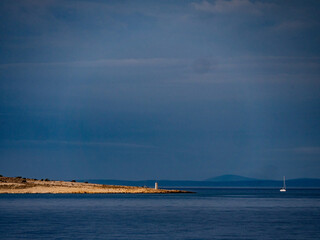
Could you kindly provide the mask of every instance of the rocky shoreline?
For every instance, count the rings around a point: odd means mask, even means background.
[[[78,182],[74,181],[74,180],[70,182],[66,181],[55,181],[47,179],[40,179],[42,180],[28,178],[16,177],[5,177],[1,176],[0,179],[0,194],[64,194],[114,194],[118,193],[129,194],[158,194],[181,193],[192,193],[188,191],[176,190],[157,189],[145,187],[122,186],[114,185],[108,185],[88,183]]]

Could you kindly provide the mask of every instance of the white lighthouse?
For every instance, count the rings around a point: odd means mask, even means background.
[[[158,182],[155,182],[155,189],[158,189]]]

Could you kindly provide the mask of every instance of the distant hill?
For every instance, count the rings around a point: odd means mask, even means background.
[[[256,181],[259,179],[245,177],[237,175],[223,175],[221,176],[215,177],[204,180],[207,181],[211,181],[220,182],[237,181]]]
[[[160,188],[173,187],[246,187],[261,188],[259,187],[281,188],[283,183],[282,180],[264,180],[254,179],[248,178],[251,180],[240,180],[218,181],[186,181],[164,180],[146,180],[136,181],[122,180],[94,179],[76,180],[82,182],[88,181],[90,183],[94,183],[112,185],[139,186],[143,186],[154,187],[155,182],[158,182]],[[309,179],[291,179],[286,181],[287,188],[303,188],[307,187],[312,188],[320,188],[320,179]],[[235,179],[234,177],[229,179]]]

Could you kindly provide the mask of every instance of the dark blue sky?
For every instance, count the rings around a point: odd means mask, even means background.
[[[320,177],[320,1],[259,1],[249,0],[181,1],[23,0],[1,0],[0,5],[0,170],[2,175],[60,179],[85,178],[128,179],[177,179],[200,180],[223,174],[235,174],[260,178],[279,179],[285,174],[287,178],[306,177]]]

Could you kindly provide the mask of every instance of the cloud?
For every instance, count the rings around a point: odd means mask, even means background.
[[[242,56],[240,57],[236,57],[226,58],[221,61],[220,65],[227,67],[239,67],[241,68],[245,66],[252,67],[279,67],[277,68],[290,67],[295,69],[298,68],[306,68],[311,69],[309,68],[319,69],[320,63],[320,57],[310,57],[288,56]]]
[[[193,4],[196,10],[213,13],[233,13],[237,12],[244,13],[257,14],[261,14],[264,9],[269,8],[273,5],[269,3],[253,2],[249,0],[217,0],[212,3],[208,2],[209,1],[204,1],[200,3],[195,3]]]
[[[320,154],[320,147],[310,146],[306,146],[308,147],[301,147],[287,148],[279,149],[275,149],[275,151],[280,152],[287,152],[303,154]]]
[[[53,66],[85,67],[121,67],[158,66],[189,66],[191,65],[196,72],[201,73],[207,72],[215,68],[219,61],[219,66],[224,67],[243,67],[244,65],[251,66],[263,65],[268,66],[272,65],[291,66],[293,65],[301,67],[314,66],[312,67],[318,68],[320,59],[319,57],[306,57],[284,56],[262,56],[264,57],[256,56],[241,56],[237,57],[226,57],[212,58],[204,57],[192,59],[193,58],[137,58],[115,59],[104,59],[63,62],[32,62],[10,63],[6,63],[0,64],[0,68],[21,67],[30,67]]]
[[[189,60],[185,59],[179,59],[157,58],[129,58],[127,59],[101,59],[89,61],[83,61],[61,62],[32,62],[14,63],[0,64],[0,68],[19,67],[28,67],[51,66],[60,66],[81,67],[128,67],[133,66],[131,67],[146,66],[172,66],[185,65],[189,63]]]
[[[119,147],[140,148],[155,148],[154,146],[141,144],[132,143],[120,142],[109,142],[103,141],[105,142],[101,142],[75,141],[55,140],[14,140],[12,141],[4,141],[8,144],[33,144],[40,145],[38,144],[53,145],[58,145],[79,146],[83,146],[104,147],[109,147],[107,146],[114,147]]]
[[[212,70],[216,67],[216,63],[212,58],[208,58],[204,57],[203,58],[199,58],[194,61],[193,64],[193,68],[196,73],[203,74],[207,73]]]
[[[313,154],[320,154],[320,147],[300,147],[292,149],[294,152],[300,153]]]
[[[280,31],[295,31],[299,30],[304,29],[313,25],[317,23],[309,22],[307,22],[299,20],[292,20],[290,21],[284,21],[278,24],[273,27],[273,30]]]

